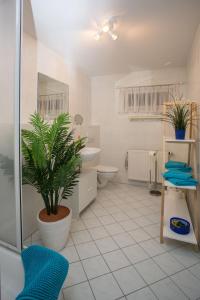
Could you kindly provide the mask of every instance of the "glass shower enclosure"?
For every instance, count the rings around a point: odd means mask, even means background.
[[[21,0],[0,0],[0,106],[0,190],[0,244],[15,250],[20,251],[22,246],[21,237],[21,190],[20,151],[20,63],[21,41],[21,14],[22,4]]]

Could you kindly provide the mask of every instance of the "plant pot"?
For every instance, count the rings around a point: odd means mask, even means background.
[[[58,209],[58,214],[56,215],[46,216],[48,215],[44,214],[44,210],[40,211],[37,216],[38,227],[41,238],[44,245],[45,246],[54,250],[59,251],[64,248],[67,242],[68,237],[71,224],[72,214],[72,210],[64,206],[59,206]],[[62,209],[62,211],[63,212],[65,209],[68,213],[63,217],[63,213],[59,213]]]
[[[185,129],[175,129],[175,133],[176,139],[183,140],[185,139],[185,131],[186,133]]]

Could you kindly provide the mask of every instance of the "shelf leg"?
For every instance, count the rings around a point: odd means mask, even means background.
[[[199,252],[199,211],[198,196],[198,190],[196,190],[195,193],[194,197],[196,198],[194,200],[195,204],[195,214],[194,227],[195,235],[197,240],[197,244],[195,248],[197,252],[198,250]]]
[[[163,235],[164,219],[164,197],[165,189],[163,185],[162,189],[161,200],[161,215],[160,230],[160,242],[161,244],[164,243]]]

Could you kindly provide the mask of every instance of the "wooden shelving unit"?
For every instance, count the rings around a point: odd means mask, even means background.
[[[168,238],[196,245],[198,249],[199,231],[198,225],[199,211],[198,199],[197,195],[198,191],[198,187],[194,186],[177,186],[166,180],[163,180],[162,185],[161,213],[160,241],[162,243],[164,242],[164,238]],[[166,137],[166,129],[167,124],[164,124],[163,152],[163,173],[165,170],[164,165],[167,160],[166,157],[166,146],[168,143],[173,144],[182,144],[187,145],[187,149],[188,155],[186,160],[188,164],[192,166],[193,170],[193,175],[195,179],[197,176],[197,155],[196,142],[197,132],[195,128],[190,123],[187,133],[187,138],[184,140],[177,140],[171,137]],[[191,225],[190,233],[186,235],[181,235],[174,232],[170,229],[170,217],[178,217],[183,218],[189,221]],[[192,221],[188,207],[187,201],[190,201],[188,196],[190,192],[194,193],[194,200],[195,206],[194,210],[195,214],[192,223]],[[191,116],[191,123],[197,119],[197,103],[188,101],[187,104],[190,108]],[[164,103],[164,114],[170,105],[173,105],[173,103]],[[173,191],[178,191],[178,190],[182,191],[183,196],[179,199],[176,192],[170,192]]]
[[[194,231],[192,223],[188,209],[187,204],[185,199],[179,199],[175,197],[174,197],[166,192],[165,197],[164,215],[163,234],[163,238],[168,238],[197,245],[197,240]],[[189,221],[191,225],[190,232],[188,235],[181,235],[174,232],[170,229],[170,226],[169,221],[171,216],[173,216],[174,215],[178,215],[178,216],[188,220]]]

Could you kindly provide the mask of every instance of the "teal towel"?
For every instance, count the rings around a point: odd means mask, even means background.
[[[25,282],[23,291],[17,296],[16,300],[57,300],[61,289],[68,272],[69,264],[67,260],[62,256],[58,253],[45,247],[34,245],[22,251],[22,258],[25,274]]]
[[[191,178],[192,178],[192,174],[190,173],[183,172],[175,170],[170,170],[166,172],[163,175],[163,177],[167,180],[171,179],[172,178],[178,179],[187,180]]]
[[[170,178],[168,181],[175,185],[180,186],[196,186],[198,185],[198,181],[192,178],[191,178],[187,180],[182,179]]]
[[[170,172],[170,170],[173,171],[179,171],[183,172],[188,173],[192,172],[192,168],[188,166],[187,167],[181,168],[167,168]]]
[[[166,163],[165,164],[165,168],[167,169],[174,168],[178,168],[178,169],[187,167],[187,164],[184,162],[182,162],[170,160]]]

